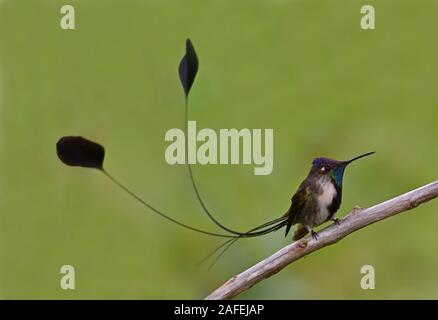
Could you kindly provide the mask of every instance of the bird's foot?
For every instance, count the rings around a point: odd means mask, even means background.
[[[318,240],[319,236],[318,233],[312,230],[311,231],[311,235],[314,240]]]
[[[335,218],[331,219],[331,222],[332,220],[335,225],[340,225],[340,219],[336,218]]]

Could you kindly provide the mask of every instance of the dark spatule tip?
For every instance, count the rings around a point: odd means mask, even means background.
[[[58,157],[63,163],[69,166],[76,166],[88,168],[93,168],[103,170],[103,163],[105,151],[103,146],[80,136],[65,136],[60,138],[56,144],[56,149]]]
[[[187,97],[194,82],[198,69],[199,64],[197,56],[193,45],[190,39],[188,37],[186,40],[186,50],[185,54],[180,62],[178,70],[181,83],[183,87],[186,97]]]

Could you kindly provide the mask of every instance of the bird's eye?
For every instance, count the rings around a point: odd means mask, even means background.
[[[324,166],[322,166],[321,169],[322,172],[324,172],[328,169]]]

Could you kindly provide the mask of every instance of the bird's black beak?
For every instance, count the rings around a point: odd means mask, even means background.
[[[370,152],[363,154],[359,156],[353,158],[353,159],[346,161],[346,164],[349,164],[354,161],[367,156],[374,154],[376,152]]]

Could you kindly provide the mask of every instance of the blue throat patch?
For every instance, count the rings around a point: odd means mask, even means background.
[[[346,165],[342,165],[337,167],[332,171],[332,176],[338,186],[342,187],[342,183],[343,179],[344,171],[346,167]]]

